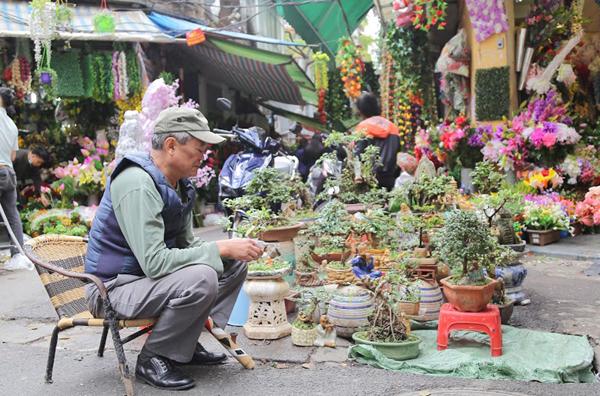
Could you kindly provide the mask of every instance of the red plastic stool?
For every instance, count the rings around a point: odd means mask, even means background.
[[[494,305],[488,305],[485,311],[479,312],[465,312],[459,311],[452,305],[447,303],[442,305],[439,316],[437,341],[438,345],[438,350],[445,350],[448,346],[448,340],[450,332],[456,330],[467,330],[487,333],[490,337],[491,351],[491,356],[496,357],[502,355],[502,332],[500,314],[498,307]]]

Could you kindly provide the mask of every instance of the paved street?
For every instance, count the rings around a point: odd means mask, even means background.
[[[273,342],[251,341],[243,338],[238,328],[238,342],[259,362],[256,370],[248,371],[232,360],[223,366],[189,369],[199,384],[186,394],[230,395],[295,395],[300,394],[333,395],[401,394],[412,395],[509,395],[514,394],[537,395],[589,395],[600,394],[600,384],[572,384],[564,385],[501,381],[486,381],[402,374],[358,365],[345,359],[347,342],[341,340],[337,350],[293,347],[289,338]],[[0,269],[0,395],[118,395],[123,393],[116,367],[116,358],[112,350],[108,350],[104,358],[98,358],[95,354],[100,334],[98,330],[87,328],[74,329],[61,334],[54,373],[55,384],[48,385],[43,382],[49,336],[54,324],[54,314],[35,272],[24,271],[8,272]],[[533,301],[529,306],[515,308],[512,324],[516,326],[573,334],[587,334],[595,348],[596,356],[600,356],[600,315],[596,314],[600,301],[600,275],[584,275],[595,263],[591,260],[578,260],[531,255],[525,258],[529,273],[525,286]],[[127,345],[128,358],[132,369],[143,339]],[[136,382],[138,394],[151,395],[168,394]],[[219,350],[220,346],[204,334],[201,341],[211,350]],[[215,239],[221,235],[217,229],[209,229],[200,234],[207,239]]]

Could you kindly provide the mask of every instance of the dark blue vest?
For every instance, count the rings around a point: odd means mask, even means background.
[[[164,224],[164,240],[167,247],[172,248],[176,247],[176,236],[183,232],[188,225],[184,220],[191,211],[195,200],[195,189],[189,180],[183,179],[179,181],[183,195],[188,199],[183,203],[176,191],[168,182],[163,174],[152,161],[149,156],[139,156],[127,155],[118,163],[109,180],[97,211],[90,231],[85,264],[85,272],[95,275],[104,281],[112,280],[119,274],[144,275],[138,261],[129,246],[119,226],[113,209],[110,191],[110,182],[116,178],[122,171],[131,166],[138,166],[145,170],[151,177],[164,202],[164,206],[161,213]]]

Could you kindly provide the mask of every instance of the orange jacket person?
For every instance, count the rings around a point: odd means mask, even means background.
[[[360,154],[370,145],[374,145],[380,147],[380,154],[382,165],[376,169],[376,176],[380,186],[385,187],[388,191],[393,189],[398,170],[396,162],[396,156],[400,146],[398,128],[392,122],[381,116],[381,110],[376,96],[371,93],[363,93],[356,101],[357,108],[363,121],[360,122],[355,129],[356,132],[364,134],[366,138],[358,142],[356,146],[356,152]]]

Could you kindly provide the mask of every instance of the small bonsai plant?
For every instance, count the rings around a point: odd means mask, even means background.
[[[364,284],[368,289],[372,291],[374,298],[374,308],[369,318],[369,327],[366,332],[366,336],[369,341],[380,342],[396,343],[408,340],[410,335],[410,323],[398,309],[398,305],[401,300],[401,296],[399,292],[389,280],[385,278],[380,278],[376,280],[364,280]]]
[[[350,233],[352,226],[351,218],[345,208],[344,204],[337,200],[329,201],[318,214],[317,220],[309,225],[306,231],[306,235],[317,238],[320,238],[324,236],[341,236],[344,238]]]
[[[453,179],[449,176],[444,175],[432,177],[424,174],[421,178],[412,183],[404,184],[395,195],[394,201],[392,206],[397,206],[403,203],[407,205],[413,212],[430,212],[442,209],[447,206],[446,196],[452,194],[454,186]]]
[[[435,236],[436,255],[449,265],[454,275],[449,279],[450,283],[461,285],[483,285],[489,283],[484,274],[483,268],[496,247],[497,242],[486,225],[482,223],[474,212],[455,210],[448,213],[444,226]]]
[[[263,257],[249,263],[248,266],[248,275],[256,277],[259,276],[264,276],[283,275],[287,273],[291,268],[290,264],[279,257],[268,257],[263,256]]]
[[[304,330],[310,330],[315,329],[317,325],[315,322],[314,314],[317,308],[318,303],[318,299],[313,296],[307,297],[302,295],[298,303],[300,307],[297,317],[291,325],[297,329]]]

